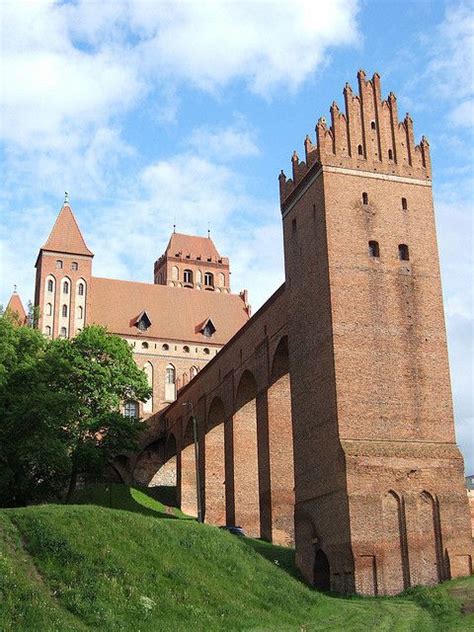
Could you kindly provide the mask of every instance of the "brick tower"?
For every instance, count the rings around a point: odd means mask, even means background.
[[[38,329],[49,337],[72,337],[85,326],[90,306],[89,295],[91,281],[93,253],[87,248],[71,208],[66,193],[66,198],[47,241],[40,250],[36,263],[35,305],[39,307]]]
[[[412,121],[408,114],[400,124],[395,94],[382,101],[378,73],[369,82],[362,70],[358,73],[359,95],[354,95],[349,85],[344,88],[345,114],[333,102],[330,128],[322,117],[316,125],[317,145],[305,140],[305,162],[292,155],[293,179],[280,175],[280,193],[284,232],[286,280],[289,306],[289,341],[295,461],[295,533],[298,565],[307,579],[326,589],[367,594],[394,594],[411,585],[426,584],[472,572],[472,552],[467,501],[463,483],[463,459],[456,445],[432,196],[429,145],[425,137],[415,146]]]

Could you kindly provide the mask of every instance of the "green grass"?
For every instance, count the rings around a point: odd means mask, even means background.
[[[133,493],[132,500],[153,514],[147,515],[127,504],[127,510],[85,505],[62,506],[50,505],[0,511],[0,631],[64,632],[82,630],[153,632],[258,630],[263,631],[365,630],[412,632],[474,629],[474,615],[461,615],[459,601],[453,593],[472,595],[474,578],[449,582],[439,587],[416,590],[397,598],[343,598],[315,592],[298,580],[291,550],[246,538],[239,538],[213,527],[200,525],[192,520],[165,519],[155,516],[164,512]]]

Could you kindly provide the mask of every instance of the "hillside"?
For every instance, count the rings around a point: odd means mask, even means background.
[[[317,593],[300,582],[294,569],[292,551],[249,539],[236,537],[212,527],[199,525],[193,521],[155,517],[151,499],[150,515],[89,505],[61,506],[52,505],[0,511],[0,631],[62,632],[80,630],[166,631],[203,630],[376,630],[413,631],[474,629],[474,615],[460,614],[460,602],[449,596],[448,589],[465,599],[465,592],[474,589],[473,578],[452,582],[438,588],[417,590],[409,596],[377,599],[343,598]]]

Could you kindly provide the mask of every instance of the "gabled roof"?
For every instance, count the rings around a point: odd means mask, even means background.
[[[209,330],[209,335],[211,336],[216,332],[216,328],[210,317],[208,317],[196,327],[196,331],[204,334],[204,330],[205,331],[207,327],[208,332]]]
[[[26,324],[27,319],[27,315],[19,295],[16,291],[14,291],[8,303],[5,311],[13,314],[17,314],[18,319],[20,324],[22,325]]]
[[[138,326],[140,322],[143,322],[146,328],[149,328],[152,324],[150,319],[147,314],[146,310],[142,310],[139,315],[132,319],[131,321],[131,325],[134,326]]]
[[[87,247],[76,220],[71,208],[68,203],[64,203],[62,207],[46,243],[42,246],[42,250],[54,251],[72,254],[93,256],[93,254]]]
[[[173,233],[166,249],[166,254],[170,256],[180,255],[184,256],[189,255],[194,259],[200,257],[205,261],[210,258],[215,262],[221,258],[211,238],[209,237],[201,237],[188,235],[177,233]]]
[[[192,291],[188,289],[158,285],[93,277],[90,286],[90,308],[88,322],[106,326],[108,330],[119,335],[132,336],[142,335],[153,338],[223,345],[247,322],[249,317],[246,304],[239,295],[202,291]],[[203,335],[198,326],[211,318],[216,330],[211,340]],[[137,319],[145,311],[151,324],[146,332],[141,333],[136,326]]]

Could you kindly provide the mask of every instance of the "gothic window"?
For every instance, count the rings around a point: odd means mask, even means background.
[[[60,336],[64,338],[67,336],[67,331],[66,327],[61,327],[60,332]]]
[[[407,205],[407,199],[404,197],[402,197],[401,200],[402,204],[402,208],[403,210],[407,210],[408,206]]]
[[[190,379],[191,379],[197,375],[198,371],[197,367],[193,366],[190,369]]]
[[[65,303],[62,307],[62,315],[63,317],[67,317],[68,313],[68,307]]]
[[[64,281],[63,284],[63,292],[64,294],[68,294],[69,292],[69,285],[68,281]]]
[[[78,288],[78,294],[79,296],[83,296],[84,294],[84,285],[83,283],[79,283]]]
[[[166,367],[166,384],[175,384],[176,380],[176,374],[175,367],[171,364]]]
[[[50,316],[51,314],[52,316],[52,305],[51,303],[47,303],[46,308],[46,315]]]
[[[52,292],[54,288],[53,281],[50,279],[49,279],[47,284],[47,288],[48,292]]]
[[[377,241],[369,241],[368,247],[370,256],[375,258],[379,258],[380,254],[379,247],[379,245]]]
[[[83,308],[82,306],[78,306],[78,319],[82,319],[83,317]]]
[[[388,158],[389,160],[393,160],[393,153],[392,149],[389,149],[388,152]]]
[[[367,192],[363,192],[362,195],[362,201],[363,205],[368,205],[368,194]]]
[[[193,280],[193,276],[192,271],[187,269],[188,270],[184,270],[184,283],[191,284],[192,284]]]
[[[76,271],[78,270],[78,263],[73,261],[71,264],[71,270]]]
[[[184,346],[183,348],[183,352],[188,353],[190,352],[190,350],[189,346]]]
[[[361,156],[363,155],[363,150],[362,145],[359,144],[358,147],[358,155]]]
[[[400,244],[398,247],[399,259],[402,261],[408,261],[409,259],[409,250],[407,245],[405,244]]]
[[[51,328],[50,326],[46,326],[45,331],[45,332],[47,336],[51,336]]]
[[[209,272],[206,272],[204,276],[204,282],[206,286],[208,286],[213,287],[214,283],[213,274]]]
[[[164,351],[168,351],[169,349],[169,345],[165,343],[165,344],[162,345],[162,350]]]
[[[56,268],[58,269],[62,269],[63,267],[63,261],[61,260],[57,260],[56,263]]]
[[[138,402],[131,400],[125,403],[124,407],[124,411],[123,413],[125,417],[134,418],[138,418],[138,411],[139,413],[138,406]]]

